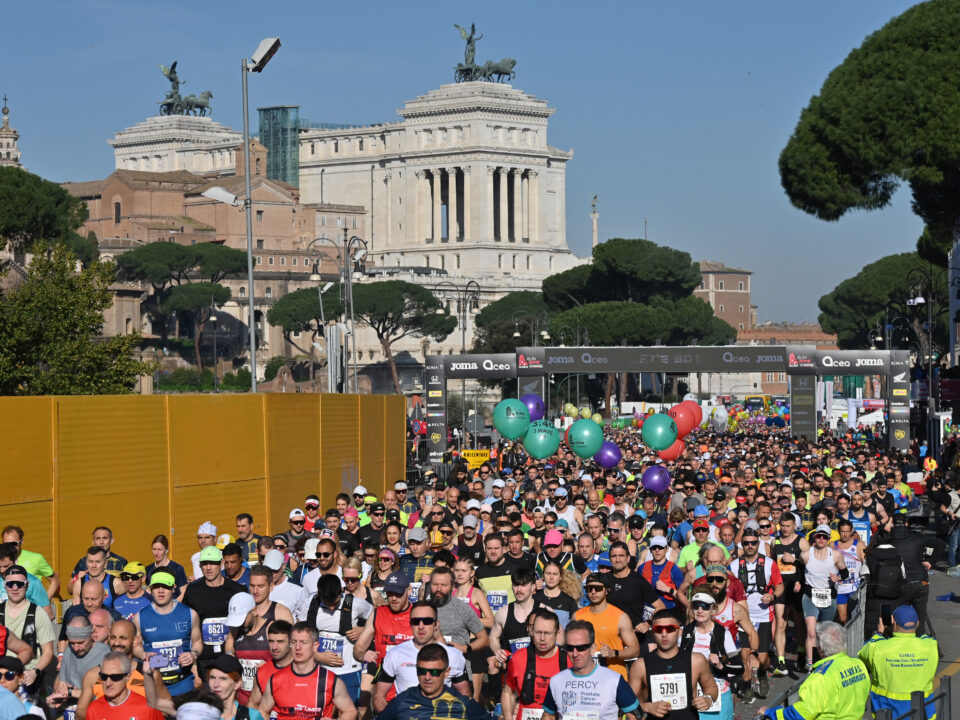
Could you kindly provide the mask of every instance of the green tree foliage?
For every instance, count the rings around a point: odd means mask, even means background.
[[[593,302],[616,301],[646,303],[655,297],[677,299],[688,296],[701,281],[700,269],[691,259],[689,254],[642,239],[613,238],[594,248],[592,264],[579,266],[545,279],[543,283],[543,296],[548,307],[554,310],[564,310]]]
[[[167,315],[180,312],[188,312],[193,320],[195,357],[197,366],[202,372],[203,368],[200,349],[202,334],[214,308],[223,306],[231,298],[231,291],[218,283],[202,281],[178,285],[168,290],[160,304],[160,310]]]
[[[514,316],[537,316],[546,312],[547,308],[542,294],[530,291],[516,291],[510,293],[481,309],[474,319],[475,328],[473,352],[482,353],[498,353],[513,352],[518,345],[524,345],[530,340],[527,331],[520,327],[521,339],[514,338],[514,333],[517,329]]]
[[[903,253],[885,257],[864,267],[858,274],[841,282],[834,290],[819,299],[820,314],[819,321],[824,331],[837,334],[839,346],[844,349],[866,348],[876,343],[876,327],[883,336],[885,327],[890,323],[892,346],[904,347],[904,333],[908,344],[925,336],[924,326],[927,319],[926,306],[907,306],[906,299],[916,296],[918,288],[911,285],[907,275],[913,270],[918,269],[928,273],[934,283],[933,294],[934,342],[943,347],[947,344],[947,324],[942,321],[948,310],[948,288],[945,273],[937,268],[933,268],[916,253]]]
[[[169,330],[169,315],[175,306],[183,305],[184,300],[166,302],[173,288],[190,283],[220,283],[223,279],[242,275],[246,268],[246,252],[214,243],[187,246],[174,243],[154,242],[136,248],[119,256],[117,262],[121,279],[141,281],[150,285],[153,289],[143,303],[143,307],[150,317],[156,333],[166,340]]]
[[[34,249],[35,255],[27,270],[27,278],[14,289],[0,297],[0,395],[31,395],[122,394],[132,391],[138,375],[153,371],[151,367],[132,358],[140,339],[138,334],[102,338],[103,313],[112,303],[111,284],[114,280],[116,269],[112,263],[93,262],[78,272],[75,257],[61,242],[53,245],[39,243]]]
[[[917,247],[923,258],[944,266],[960,217],[960,0],[934,0],[916,5],[871,35],[829,74],[821,90],[802,112],[798,124],[779,160],[781,182],[791,202],[801,210],[831,222],[853,209],[874,210],[888,205],[901,180],[908,183],[912,192],[914,210],[927,225]]]
[[[430,290],[401,279],[360,284],[353,288],[354,314],[357,321],[367,325],[375,332],[390,366],[395,392],[400,393],[400,385],[395,362],[392,352],[392,344],[405,337],[429,337],[440,342],[449,335],[457,325],[457,319],[445,313],[437,314],[442,307],[440,302]]]
[[[64,241],[68,248],[80,261],[84,267],[97,260],[99,256],[99,251],[97,237],[91,230],[85,238],[77,233],[71,232]]]
[[[87,208],[84,202],[72,196],[60,186],[19,168],[6,166],[0,168],[0,249],[9,241],[16,252],[32,247],[35,242],[42,240],[52,242],[68,240],[88,217]]]
[[[312,342],[320,335],[323,320],[329,321],[337,319],[344,311],[337,292],[330,291],[322,295],[323,306],[321,310],[319,290],[311,288],[303,288],[280,297],[267,313],[267,319],[270,324],[281,328],[286,340],[305,354],[312,357]],[[293,337],[294,333],[309,334],[309,343],[298,344]]]

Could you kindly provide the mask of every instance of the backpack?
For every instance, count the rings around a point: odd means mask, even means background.
[[[354,596],[350,593],[345,593],[344,595],[340,612],[338,634],[345,636],[347,631],[352,628],[352,608]],[[321,603],[318,595],[314,594],[309,607],[307,617],[307,621],[312,627],[316,627],[316,621]]]
[[[756,583],[753,592],[765,593],[768,588],[767,584],[761,588],[760,582],[766,582],[765,564],[766,560],[765,555],[759,554],[757,560],[754,572],[754,576]],[[749,588],[747,563],[744,558],[740,558],[738,564],[738,575],[746,593],[750,595],[751,591]]]
[[[723,666],[723,670],[717,671],[711,665],[711,671],[718,672],[722,677],[732,678],[743,673],[744,667],[741,656],[737,654],[725,656],[725,633],[729,631],[725,626],[714,620],[713,628],[710,643],[710,652],[718,656]],[[684,627],[680,642],[680,650],[684,653],[692,652],[695,640],[695,623],[690,623]]]
[[[535,702],[536,655],[532,645],[527,647],[527,656],[520,700],[523,705],[530,705]],[[568,664],[567,654],[564,649],[558,648],[559,655],[558,660],[560,672],[568,668]]]
[[[36,617],[37,607],[32,601],[29,605],[24,622],[22,635],[21,639],[34,650],[34,655],[36,658],[36,651],[40,648],[37,636]],[[0,626],[5,626],[5,619],[6,601],[0,604]]]
[[[904,582],[904,576],[902,560],[898,552],[896,558],[881,560],[869,581],[872,588],[874,596],[881,599],[896,599],[901,596]]]

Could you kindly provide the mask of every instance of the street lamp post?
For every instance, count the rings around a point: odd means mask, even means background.
[[[939,434],[936,430],[936,415],[937,405],[934,388],[933,361],[933,294],[933,283],[932,272],[918,267],[910,271],[906,277],[908,285],[914,289],[914,296],[908,299],[906,304],[910,306],[925,305],[927,318],[926,329],[927,389],[928,390],[927,407],[927,430],[928,456],[935,456],[939,442]]]
[[[433,288],[434,295],[450,296],[456,304],[456,310],[461,333],[461,353],[465,353],[465,345],[467,317],[470,309],[476,309],[479,305],[481,289],[478,283],[472,280],[459,286],[451,281],[442,281]],[[460,440],[462,449],[466,432],[465,418],[466,412],[465,378],[461,378],[461,436]]]
[[[274,37],[262,40],[250,60],[243,58],[241,63],[242,89],[245,192],[244,203],[246,219],[247,269],[249,292],[249,348],[251,360],[251,392],[257,392],[256,337],[254,271],[252,231],[252,209],[251,186],[248,84],[248,73],[253,72],[260,73],[279,48],[281,44],[279,38]]]
[[[574,334],[574,341],[578,347],[589,346],[590,342],[589,333],[587,328],[580,325],[578,316],[575,319],[575,327],[565,326],[556,329],[557,334],[561,340],[560,347],[564,347],[566,337],[568,332]],[[580,401],[580,373],[576,373],[576,404],[579,405]],[[569,393],[569,385],[568,387],[568,395]]]
[[[513,314],[513,320],[515,327],[513,338],[519,342],[521,337],[520,328],[521,325],[530,330],[531,336],[531,346],[538,347],[538,340],[549,341],[551,340],[548,329],[549,325],[549,317],[545,311],[537,314],[532,314],[524,312],[518,312]],[[520,394],[520,379],[518,375],[517,380],[517,393],[518,399]],[[541,394],[544,393],[543,381],[541,381]]]
[[[213,376],[213,385],[214,393],[218,393],[218,359],[217,336],[218,323],[213,306],[213,302],[211,300],[211,314],[210,321],[213,325],[213,349],[214,353]]]

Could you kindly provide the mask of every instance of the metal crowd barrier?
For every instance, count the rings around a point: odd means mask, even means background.
[[[911,707],[908,712],[898,717],[894,717],[891,709],[882,709],[876,713],[876,720],[927,720],[925,695],[922,691],[916,691],[911,694]],[[934,694],[932,698],[937,720],[951,720],[952,700],[950,676],[941,676],[939,680],[939,691]]]

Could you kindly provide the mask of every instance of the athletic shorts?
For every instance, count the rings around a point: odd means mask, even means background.
[[[837,602],[833,600],[830,606],[825,608],[819,608],[815,606],[811,598],[807,595],[803,595],[802,600],[802,609],[805,618],[815,618],[819,621],[833,621],[835,617]]]
[[[838,593],[836,599],[836,606],[842,606],[847,604],[849,599],[853,593]]]
[[[770,645],[773,638],[773,624],[771,620],[767,622],[755,623],[755,627],[758,635],[758,653],[765,653],[769,652]]]
[[[358,702],[360,694],[361,676],[361,672],[360,670],[352,672],[338,675],[339,679],[343,682],[351,699],[355,704]]]

